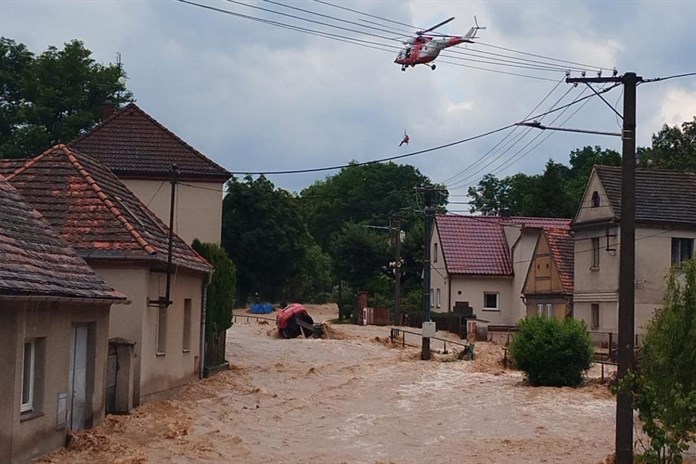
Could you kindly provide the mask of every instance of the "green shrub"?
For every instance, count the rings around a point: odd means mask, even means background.
[[[657,310],[653,319],[648,325],[638,360],[638,371],[630,372],[621,383],[620,388],[629,388],[634,396],[634,407],[638,412],[642,429],[648,439],[642,443],[644,450],[639,461],[651,464],[662,463],[678,464],[683,461],[682,455],[696,437],[696,262],[691,261],[684,264],[679,273],[672,272],[669,276],[663,307]]]
[[[593,350],[585,322],[572,319],[567,319],[560,321],[553,318],[535,316],[521,321],[519,325],[519,330],[512,342],[509,349],[517,368],[526,373],[530,385],[537,386],[577,386],[582,383],[584,371],[590,368],[593,355]]]

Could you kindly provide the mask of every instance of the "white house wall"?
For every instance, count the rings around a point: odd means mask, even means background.
[[[453,275],[451,281],[452,289],[452,306],[458,301],[466,301],[473,309],[474,314],[480,319],[487,320],[492,325],[514,325],[517,321],[519,301],[513,302],[512,277],[487,277],[461,276]],[[484,293],[498,293],[498,310],[484,310]]]
[[[177,186],[177,195],[174,228],[174,232],[187,243],[191,244],[197,237],[201,242],[220,243],[221,239],[223,182],[181,181]],[[170,209],[171,187],[170,182],[160,180],[120,179],[165,225],[169,225]]]
[[[154,306],[148,308],[144,315],[141,368],[140,393],[142,403],[168,396],[171,390],[197,378],[200,365],[200,329],[202,310],[202,287],[204,279],[201,275],[179,272],[172,276],[172,290],[171,299],[172,303],[167,310],[167,333],[165,354],[157,354],[158,307]],[[149,297],[155,299],[165,294],[166,280],[166,273],[151,273],[149,283]],[[191,325],[189,350],[184,350],[183,343],[184,321],[184,299],[191,299]]]
[[[610,253],[606,252],[606,233],[604,228],[593,231],[575,231],[575,268],[574,313],[576,318],[584,319],[591,327],[591,303],[600,304],[600,326],[597,331],[616,331],[618,324],[618,287],[620,246],[619,245],[620,227],[612,227],[610,233],[617,235],[608,242],[617,251]],[[671,248],[672,238],[683,238],[696,239],[696,231],[676,230],[652,227],[650,228],[637,226],[636,232],[635,301],[635,331],[642,334],[645,324],[652,318],[655,309],[661,306],[666,288],[666,277],[671,267]],[[594,236],[600,238],[600,265],[598,270],[591,270],[592,256],[590,239]]]

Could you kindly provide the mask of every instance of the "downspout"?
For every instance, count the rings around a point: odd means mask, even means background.
[[[452,288],[451,287],[451,276],[448,272],[447,275],[448,295],[448,312],[452,312],[453,310],[451,303]]]
[[[200,338],[200,355],[199,378],[202,379],[205,375],[205,364],[206,326],[207,304],[207,289],[211,282],[212,278],[212,272],[207,274],[207,277],[205,281],[202,285],[201,306]]]

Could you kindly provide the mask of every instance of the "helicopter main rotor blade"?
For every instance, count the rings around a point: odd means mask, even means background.
[[[430,32],[450,22],[456,18],[454,17],[450,17],[450,18],[441,22],[436,25],[431,27],[428,29],[421,31],[418,32],[419,35]]]

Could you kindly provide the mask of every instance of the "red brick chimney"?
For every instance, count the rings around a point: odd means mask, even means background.
[[[111,100],[106,100],[102,105],[102,109],[101,120],[103,121],[110,117],[114,113],[115,109],[114,105]]]

